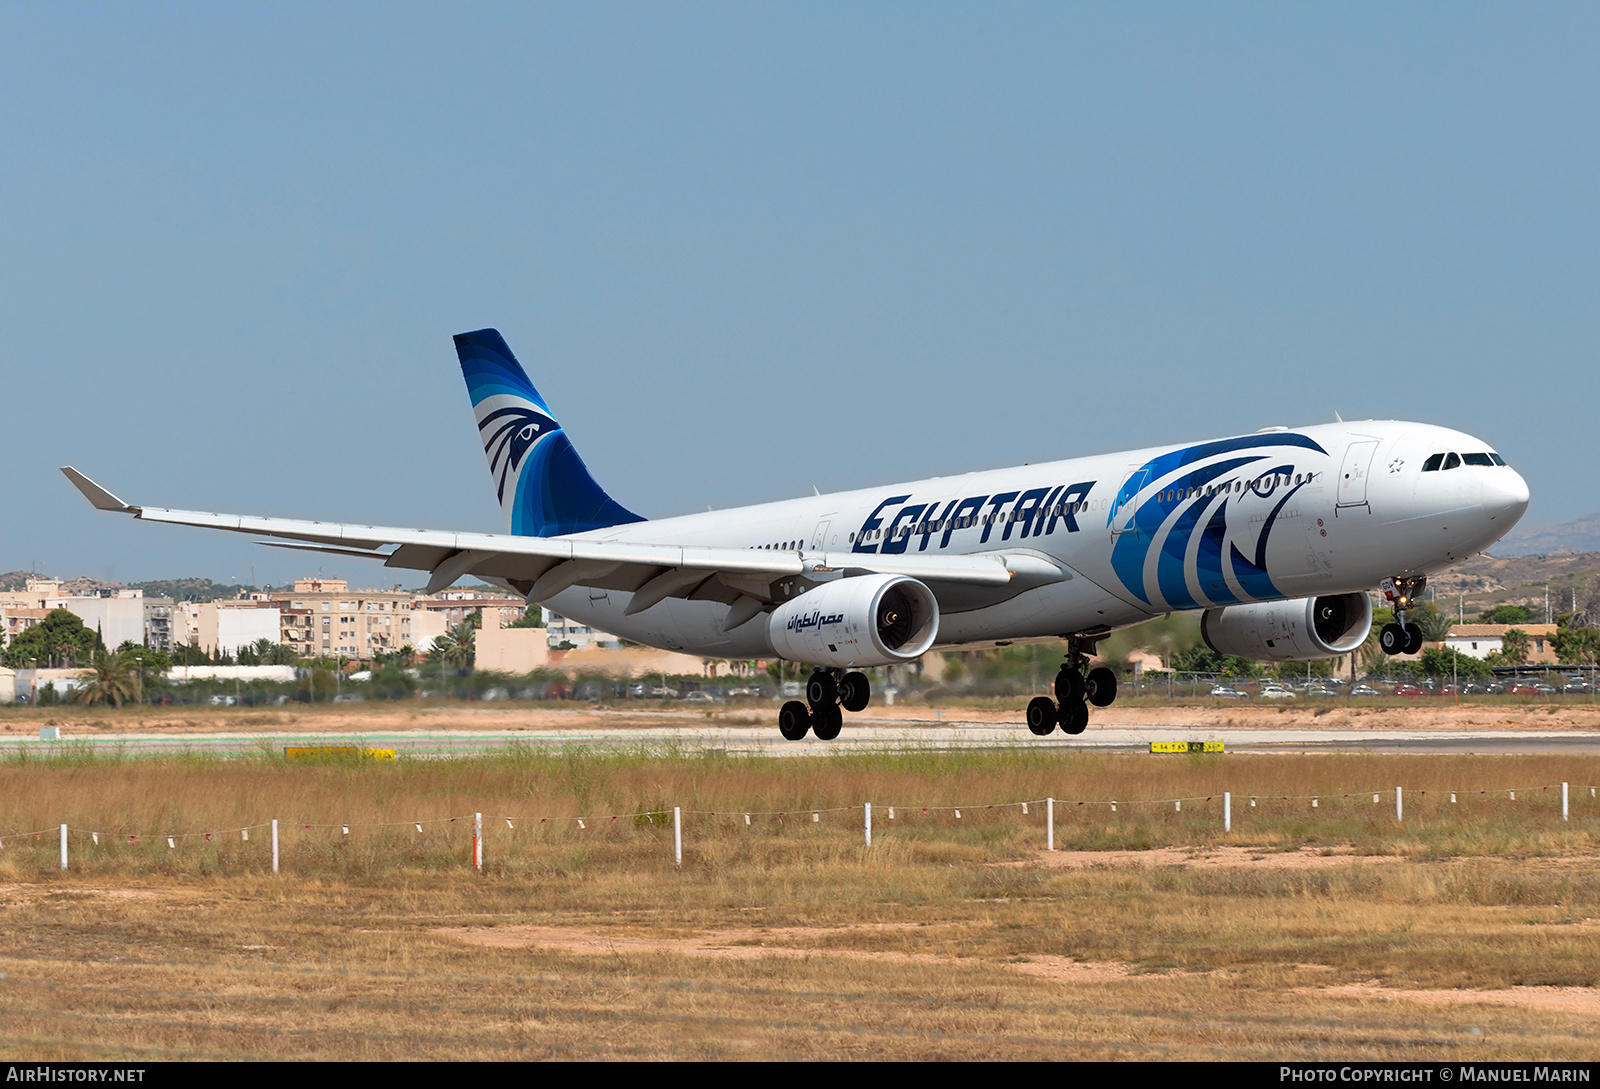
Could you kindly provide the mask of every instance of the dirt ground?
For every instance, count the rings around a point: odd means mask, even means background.
[[[870,951],[833,948],[830,940],[866,927],[731,928],[708,931],[685,937],[628,936],[606,930],[569,926],[509,926],[488,928],[448,927],[433,931],[472,946],[493,949],[550,949],[572,954],[610,957],[633,953],[671,953],[694,958],[753,960],[777,957],[802,959],[821,956],[857,961],[932,964],[950,963],[954,958],[937,954]],[[1303,989],[1301,993],[1384,1001],[1407,1001],[1431,1005],[1487,1004],[1600,1016],[1600,992],[1586,987],[1527,987],[1486,990],[1438,989],[1395,989],[1375,982]],[[1009,970],[1063,984],[1120,981],[1136,974],[1136,967],[1119,963],[1078,961],[1067,957],[1038,954],[1005,963]],[[892,923],[872,929],[887,929]]]
[[[71,707],[6,709],[0,716],[0,735],[36,735],[41,726],[58,726],[70,736],[147,732],[169,734],[243,733],[360,733],[417,730],[527,731],[682,726],[744,726],[765,724],[774,717],[774,708],[761,703],[708,711],[634,705],[547,707],[454,704],[434,705],[396,702],[309,708],[159,708],[87,709]],[[1482,705],[1429,701],[1390,707],[1318,703],[1286,706],[1135,703],[1095,711],[1089,727],[1123,725],[1150,726],[1374,729],[1600,730],[1600,705],[1577,703]],[[1014,708],[927,707],[922,705],[876,706],[850,719],[852,727],[903,729],[920,724],[1020,724],[1025,699]]]

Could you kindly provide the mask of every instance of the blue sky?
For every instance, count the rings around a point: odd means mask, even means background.
[[[1594,475],[1600,164],[1600,9],[1590,5],[365,4],[0,6],[0,350],[5,380],[6,513],[0,520],[0,566],[130,581],[191,574],[269,583],[320,570],[368,585],[394,576],[361,561],[294,556],[235,537],[94,514],[54,468],[73,463],[130,500],[156,505],[456,529],[501,528],[449,336],[486,325],[500,328],[602,482],[624,504],[651,516],[1332,419],[1407,418],[1455,426],[1487,439],[1529,478],[1532,525],[1600,510]]]

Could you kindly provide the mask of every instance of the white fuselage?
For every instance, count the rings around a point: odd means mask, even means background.
[[[827,553],[833,562],[859,554],[968,555],[990,552],[1038,556],[1065,570],[1066,579],[1015,589],[947,588],[939,592],[939,645],[948,646],[1105,631],[1173,611],[1370,590],[1387,577],[1427,575],[1447,568],[1493,544],[1514,525],[1528,504],[1527,484],[1481,440],[1441,427],[1393,421],[1367,421],[1265,431],[1253,435],[989,471],[617,526],[577,536],[590,540],[784,550],[805,557]],[[561,614],[636,642],[711,657],[755,657],[774,653],[765,625],[759,619],[723,632],[729,605],[673,597],[627,617],[631,593],[578,586],[546,602]],[[1450,468],[1424,469],[1434,454],[1456,455]]]

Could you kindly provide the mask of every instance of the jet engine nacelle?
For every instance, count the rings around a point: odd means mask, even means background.
[[[855,667],[892,664],[916,659],[932,645],[937,634],[939,617],[936,597],[922,582],[904,576],[876,574],[842,578],[824,584],[780,605],[769,617],[769,638],[777,653],[786,659],[824,667]]]
[[[1372,609],[1370,598],[1363,592],[1312,598],[1229,606],[1205,610],[1201,619],[1201,633],[1207,645],[1216,653],[1276,661],[1300,661],[1326,658],[1351,652],[1362,645],[1371,629]]]

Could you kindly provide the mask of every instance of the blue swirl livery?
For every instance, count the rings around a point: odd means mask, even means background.
[[[1285,598],[1267,572],[1266,554],[1269,537],[1286,504],[1305,484],[1295,483],[1296,461],[1308,451],[1326,456],[1324,448],[1307,436],[1291,433],[1273,433],[1210,442],[1167,452],[1134,470],[1120,488],[1106,521],[1114,537],[1111,564],[1123,586],[1143,603],[1169,611]]]
[[[497,330],[485,329],[454,336],[454,343],[477,420],[481,441],[509,532],[521,536],[557,536],[646,520],[615,502],[596,481]]]

